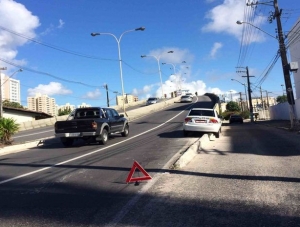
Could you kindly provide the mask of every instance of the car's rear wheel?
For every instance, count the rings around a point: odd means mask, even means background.
[[[103,129],[101,135],[100,134],[101,141],[99,143],[103,145],[105,145],[107,143],[109,135],[107,130],[105,129]]]
[[[129,133],[129,126],[126,124],[124,128],[124,131],[120,134],[124,137],[127,137]]]
[[[218,138],[220,137],[220,130],[216,133],[214,133],[215,137]]]
[[[74,139],[72,138],[61,138],[61,142],[64,146],[65,147],[69,147],[73,145]]]

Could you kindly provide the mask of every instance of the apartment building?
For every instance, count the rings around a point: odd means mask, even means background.
[[[27,97],[27,106],[29,110],[32,110],[42,112],[49,114],[53,116],[57,115],[55,99],[53,98],[48,97],[48,95],[43,95],[40,93],[38,93],[34,96],[36,97]]]
[[[89,104],[83,103],[79,105],[78,104],[78,108],[82,108],[91,107],[91,105]]]
[[[121,106],[123,105],[123,101],[125,101],[125,104],[131,104],[129,103],[137,102],[138,101],[138,97],[136,96],[126,94],[126,95],[123,96],[125,97],[121,96],[117,96],[116,99],[116,105]]]
[[[20,85],[20,81],[9,77],[4,74],[1,73],[1,82],[2,88],[1,86],[2,94],[2,100],[8,100],[11,102],[16,102],[20,104],[21,104]]]
[[[65,111],[63,110],[70,109],[71,111],[74,110],[76,108],[75,105],[71,105],[70,103],[66,103],[65,105],[62,105],[58,107],[58,110]]]

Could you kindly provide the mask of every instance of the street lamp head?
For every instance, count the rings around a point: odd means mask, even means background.
[[[145,27],[138,27],[140,28],[136,28],[135,31],[144,31],[145,29]]]
[[[145,55],[141,55],[141,58],[148,57]]]
[[[174,51],[169,51],[166,53],[174,53]]]
[[[235,22],[240,25],[244,23],[245,22],[239,20],[237,21]]]
[[[186,63],[186,61],[182,61],[182,63]]]
[[[162,65],[165,65],[167,63],[162,63]]]
[[[100,35],[100,33],[91,33],[91,36],[95,36]]]

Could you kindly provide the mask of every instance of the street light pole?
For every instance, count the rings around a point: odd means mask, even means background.
[[[91,33],[91,36],[104,35],[109,35],[114,37],[117,42],[118,48],[118,56],[120,71],[121,86],[122,90],[123,104],[123,110],[125,115],[127,116],[126,109],[125,111],[124,94],[124,87],[123,80],[122,63],[121,52],[120,47],[120,43],[122,38],[125,33],[136,31],[144,31],[145,29],[144,27],[140,27],[135,29],[129,30],[128,30],[124,32],[120,35],[119,40],[114,34],[110,33]]]
[[[175,80],[176,84],[176,89],[178,89],[176,90],[181,89],[178,85],[178,81],[180,83],[181,78],[179,74],[179,78],[177,78],[176,71],[176,65],[172,63],[162,63],[162,65],[168,64],[172,65],[175,78],[176,78],[176,82]],[[182,61],[182,65],[184,63],[186,63],[186,61]]]
[[[148,57],[154,57],[157,61],[159,73],[160,78],[160,82],[162,94],[162,98],[164,98],[163,86],[162,82],[162,78],[160,66],[160,59],[162,55],[162,54],[158,56],[150,55],[141,55],[141,58]],[[166,53],[172,53],[175,51],[169,51]]]
[[[235,79],[232,79],[230,80],[235,81],[243,85],[245,90],[245,95],[247,108],[249,111],[248,99],[246,89],[246,84],[245,83],[241,83],[241,82]]]
[[[283,97],[284,95],[284,85],[282,83],[281,85],[283,92]]]
[[[2,86],[11,78],[17,73],[20,72],[24,71],[22,70],[24,69],[19,69],[16,71],[5,80],[1,85]]]

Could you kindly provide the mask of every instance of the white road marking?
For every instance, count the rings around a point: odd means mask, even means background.
[[[18,136],[13,136],[13,139],[17,138],[26,137],[28,136],[40,134],[48,132],[54,132],[54,129],[46,131],[45,131],[34,133],[24,135]]]
[[[83,155],[78,156],[74,158],[58,163],[51,166],[47,167],[24,174],[11,178],[1,181],[0,180],[0,185],[28,176],[44,171],[52,168],[58,166],[83,158],[107,149],[118,145],[130,140],[131,140],[145,134],[158,128],[161,127],[169,122],[178,116],[191,106],[190,104],[190,106],[176,115],[165,122],[155,127],[144,132],[129,138],[119,142],[112,145],[107,146],[101,149],[96,150]]]

